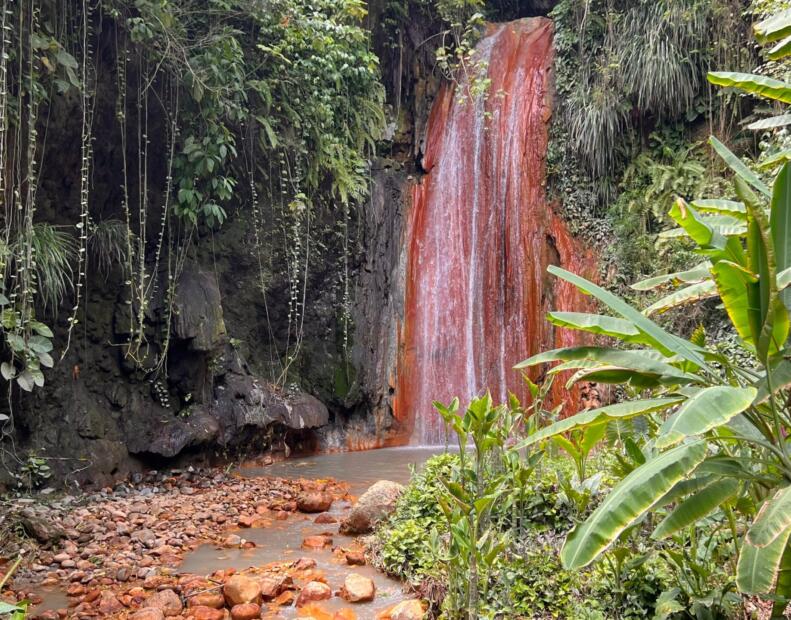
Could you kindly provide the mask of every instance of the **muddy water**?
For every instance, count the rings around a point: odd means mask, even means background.
[[[402,584],[367,566],[349,567],[330,550],[312,551],[300,548],[303,538],[310,535],[332,532],[334,547],[348,547],[353,539],[339,534],[337,524],[314,524],[314,517],[297,513],[292,515],[286,521],[275,521],[267,528],[254,528],[237,532],[246,539],[256,543],[256,547],[251,549],[218,549],[210,544],[202,546],[186,556],[178,570],[185,573],[208,574],[219,569],[232,567],[238,570],[301,557],[311,557],[317,561],[317,568],[323,571],[334,592],[340,589],[346,576],[351,572],[360,573],[374,580],[377,590],[376,599],[370,603],[350,605],[338,597],[321,603],[321,608],[331,611],[350,606],[360,619],[374,618],[377,613],[408,597],[402,592]],[[393,448],[368,451],[315,456],[301,459],[294,459],[264,467],[244,467],[239,472],[246,476],[267,476],[289,478],[335,478],[349,483],[353,495],[358,496],[377,480],[386,479],[402,483],[408,482],[413,467],[419,467],[432,455],[439,451],[435,448]],[[351,503],[336,501],[329,512],[339,521],[350,508]],[[298,618],[298,609],[281,609],[279,618]]]

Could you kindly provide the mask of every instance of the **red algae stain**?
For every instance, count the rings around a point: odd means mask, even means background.
[[[488,64],[489,94],[486,101],[464,96],[466,84],[442,88],[429,117],[423,166],[427,173],[414,188],[406,228],[406,285],[394,408],[403,430],[402,438],[420,444],[439,444],[444,440],[441,419],[433,410],[432,401],[461,397],[462,404],[489,388],[496,399],[505,400],[510,390],[526,403],[529,397],[525,383],[512,366],[543,349],[575,344],[575,335],[556,329],[544,318],[548,309],[584,309],[590,305],[576,289],[547,275],[546,270],[551,263],[590,277],[595,271],[595,256],[576,242],[545,197],[545,162],[551,104],[552,22],[536,18],[491,25],[476,50],[477,58]],[[561,380],[552,391],[556,402],[575,401],[576,395],[563,392]]]

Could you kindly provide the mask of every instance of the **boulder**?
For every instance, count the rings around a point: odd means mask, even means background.
[[[232,620],[253,620],[259,617],[261,612],[261,609],[259,605],[255,603],[244,603],[232,607],[230,612]]]
[[[303,548],[311,550],[319,550],[332,545],[333,540],[330,536],[320,535],[312,535],[304,538],[302,544]]]
[[[403,601],[392,608],[389,612],[389,620],[421,620],[424,618],[425,612],[423,605],[420,600],[410,599],[412,600]]]
[[[306,513],[323,513],[330,509],[333,502],[332,497],[325,493],[318,491],[307,491],[299,494],[297,498],[297,507],[299,511]]]
[[[215,592],[204,592],[190,596],[187,603],[188,607],[195,607],[204,606],[219,609],[223,608],[225,604],[225,599],[222,594]]]
[[[382,480],[377,482],[366,491],[359,499],[348,515],[342,520],[340,528],[341,533],[353,535],[369,533],[378,522],[386,517],[394,511],[398,500],[404,489],[403,485],[390,481]]]
[[[233,575],[224,585],[223,591],[227,604],[232,607],[236,605],[253,602],[256,603],[260,602],[261,594],[261,587],[257,581],[245,575]]]
[[[213,272],[200,270],[190,266],[182,272],[176,287],[174,319],[174,336],[180,340],[188,341],[191,351],[210,352],[218,348],[226,341],[226,330],[223,317],[220,289],[216,278]]]
[[[162,610],[157,608],[143,608],[127,616],[129,620],[164,620],[165,616]]]
[[[50,544],[56,542],[65,536],[65,531],[51,520],[35,514],[32,510],[27,509],[20,512],[19,521],[27,534],[33,537],[39,542],[43,544]]]
[[[311,602],[326,600],[332,598],[332,590],[327,584],[317,581],[310,581],[302,588],[296,601],[296,606],[301,607]]]
[[[374,599],[376,590],[374,582],[369,578],[356,573],[351,573],[344,579],[344,584],[340,592],[341,597],[345,600],[352,603],[365,602],[369,602]]]
[[[189,615],[196,620],[225,620],[225,609],[217,609],[205,606],[197,606],[189,609]]]
[[[157,592],[147,599],[142,606],[145,608],[152,608],[161,610],[165,616],[175,616],[180,614],[183,607],[181,599],[172,589],[166,589]]]

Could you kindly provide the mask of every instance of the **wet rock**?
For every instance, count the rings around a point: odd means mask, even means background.
[[[143,607],[150,608],[160,609],[165,616],[175,616],[180,614],[183,607],[181,599],[172,589],[165,589],[154,594],[145,601]]]
[[[337,519],[331,515],[327,513],[322,513],[315,518],[314,523],[319,524],[332,524],[337,522]]]
[[[225,599],[223,595],[219,593],[207,592],[203,592],[189,597],[188,602],[187,601],[188,607],[199,607],[203,606],[218,609],[224,608],[225,603]]]
[[[403,485],[390,481],[382,480],[377,482],[366,491],[359,499],[348,515],[342,521],[340,527],[341,533],[354,535],[367,533],[371,531],[376,524],[394,511],[398,500],[404,489]]]
[[[324,535],[315,535],[303,538],[302,547],[306,549],[319,550],[332,545],[333,541],[331,537]]]
[[[227,548],[232,548],[241,546],[242,541],[241,537],[235,534],[230,534],[223,539],[223,546]]]
[[[308,491],[300,494],[297,498],[297,507],[299,511],[306,513],[323,513],[330,509],[333,501],[332,497],[324,493],[316,491]]]
[[[389,612],[388,616],[389,620],[423,620],[425,613],[423,605],[419,600],[411,600],[403,601],[394,606]]]
[[[225,620],[225,610],[221,609],[216,609],[211,607],[201,606],[189,608],[189,615],[196,620]]]
[[[368,602],[374,599],[376,590],[374,582],[367,577],[356,573],[350,573],[345,579],[340,594],[343,599],[351,603]]]
[[[227,604],[231,606],[252,602],[259,603],[261,595],[261,587],[257,581],[245,575],[234,575],[224,584],[223,591]]]
[[[296,601],[296,606],[301,607],[311,602],[326,600],[332,598],[332,590],[327,584],[317,581],[310,581],[302,589],[299,594]]]
[[[270,600],[275,598],[290,586],[292,585],[292,580],[290,576],[284,575],[280,575],[276,576],[266,576],[261,579],[259,583],[261,590],[262,597],[266,600]]]
[[[315,559],[311,558],[302,557],[297,560],[292,564],[292,568],[298,571],[302,571],[310,569],[316,567],[317,563]]]
[[[120,612],[124,607],[115,594],[109,590],[103,590],[100,595],[98,605],[99,612],[103,615],[111,615]]]
[[[254,603],[246,603],[233,606],[230,612],[232,620],[253,620],[260,616],[261,609],[259,605]]]
[[[165,616],[162,610],[158,608],[144,608],[136,612],[135,612],[128,616],[129,620],[164,620]]]
[[[65,530],[49,519],[37,515],[30,510],[23,510],[20,514],[19,521],[26,533],[34,538],[43,544],[50,544],[56,542],[65,536]]]
[[[355,550],[345,551],[345,559],[348,565],[365,565],[366,563],[365,557],[363,552]]]

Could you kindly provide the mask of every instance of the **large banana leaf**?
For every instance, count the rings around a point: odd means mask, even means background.
[[[568,569],[579,569],[589,564],[617,539],[622,532],[638,520],[665,494],[679,481],[693,471],[706,455],[706,443],[698,442],[681,445],[658,456],[636,469],[617,484],[586,521],[576,527],[568,536],[561,552],[562,565]]]
[[[652,510],[674,503],[683,498],[697,493],[709,486],[716,480],[717,476],[711,474],[707,474],[702,476],[697,476],[677,482],[675,485],[652,506]]]
[[[746,342],[753,343],[753,338],[760,328],[760,316],[751,306],[748,288],[757,282],[757,276],[753,274],[747,269],[736,263],[722,260],[717,262],[712,269],[721,300],[730,319],[739,336]]]
[[[758,392],[753,405],[758,405],[766,402],[769,398],[770,394],[775,394],[780,390],[789,388],[791,385],[791,361],[782,357],[772,361],[769,366],[769,380],[765,377],[757,383],[758,388]]]
[[[557,422],[536,432],[528,437],[518,445],[518,449],[534,445],[557,435],[593,425],[599,424],[609,420],[620,419],[627,419],[668,408],[681,402],[683,398],[657,398],[619,403],[583,412]]]
[[[743,235],[746,230],[742,221],[733,217],[716,215],[708,216],[702,216],[690,205],[686,202],[680,198],[675,201],[669,212],[670,217],[699,245],[698,253],[708,255],[714,260],[728,259],[740,264],[744,262],[744,253],[740,240],[732,235]],[[668,231],[666,235],[670,235],[674,231]]]
[[[776,14],[770,16],[754,25],[753,28],[754,33],[759,42],[764,43],[768,43],[779,40],[791,35],[791,9],[787,9]]]
[[[746,128],[753,130],[763,130],[772,129],[785,126],[791,124],[791,114],[784,114],[762,119],[749,124]]]
[[[721,142],[713,136],[710,136],[709,142],[718,154],[733,171],[739,176],[767,197],[771,197],[771,192],[768,186],[733,153]]]
[[[718,508],[722,503],[731,498],[737,493],[740,484],[734,480],[725,479],[715,481],[682,502],[669,514],[662,520],[652,533],[651,537],[658,540],[671,535],[703,518]]]
[[[753,337],[759,359],[766,362],[768,358],[784,346],[790,328],[788,312],[777,290],[777,271],[773,237],[770,228],[768,218],[749,188],[741,179],[735,178],[736,192],[744,202],[750,218],[747,245],[751,271],[759,276],[758,283],[747,287],[750,300],[750,310],[760,309],[760,331]]]
[[[717,286],[713,280],[706,281],[694,284],[675,291],[659,300],[642,311],[647,316],[656,313],[662,313],[674,308],[718,296]]]
[[[775,255],[776,267],[779,280],[780,274],[791,267],[791,165],[785,163],[781,169],[774,183],[771,203],[770,224]],[[780,293],[786,307],[791,310],[791,290]]]
[[[787,104],[791,103],[791,85],[776,79],[761,75],[733,72],[709,72],[708,77],[710,82],[716,85],[736,88],[748,93],[762,97],[783,102]]]
[[[747,540],[756,547],[766,547],[776,540],[779,536],[791,526],[791,486],[786,486],[775,493],[773,497],[765,501],[747,534]]]
[[[772,48],[768,53],[768,58],[771,60],[779,60],[791,55],[791,36],[788,36]]]
[[[683,371],[668,363],[656,359],[651,355],[652,351],[614,349],[605,347],[584,346],[556,349],[540,353],[516,365],[515,369],[522,369],[541,364],[559,361],[565,362],[574,361],[594,361],[604,366],[608,366],[628,371],[634,371],[639,374],[653,376],[657,381],[670,384],[677,383],[694,383],[700,381],[700,377]],[[564,365],[562,369],[567,370],[572,366]],[[585,363],[584,367],[589,368],[590,364]]]
[[[705,261],[688,270],[656,276],[640,281],[631,285],[631,289],[642,291],[652,290],[666,283],[685,283],[689,284],[701,282],[711,277],[711,269],[712,265],[710,261]]]
[[[701,213],[708,213],[725,215],[729,215],[736,218],[744,220],[747,218],[746,209],[743,204],[737,201],[721,199],[698,199],[691,202],[692,206]],[[791,115],[789,115],[789,122],[791,122]]]
[[[655,445],[659,449],[664,449],[681,441],[686,437],[698,435],[724,424],[743,411],[750,407],[757,393],[755,388],[741,388],[726,386],[713,386],[701,390],[692,397],[687,399],[671,417],[667,419],[660,429]]]
[[[624,319],[602,315],[576,312],[565,312],[553,311],[548,313],[548,320],[555,325],[568,328],[611,337],[628,342],[632,339],[640,336],[641,332],[630,322]]]
[[[770,544],[764,547],[758,547],[750,543],[748,537],[744,540],[738,560],[736,582],[739,589],[742,593],[758,595],[770,594],[775,586],[781,562],[791,534],[791,528],[788,528]]]
[[[703,369],[710,370],[704,358],[704,352],[702,348],[672,334],[663,329],[620,298],[599,286],[583,278],[556,266],[549,266],[548,271],[554,275],[574,285],[583,292],[592,295],[624,318],[632,322],[636,327],[659,343],[663,349],[673,352],[694,365]]]

